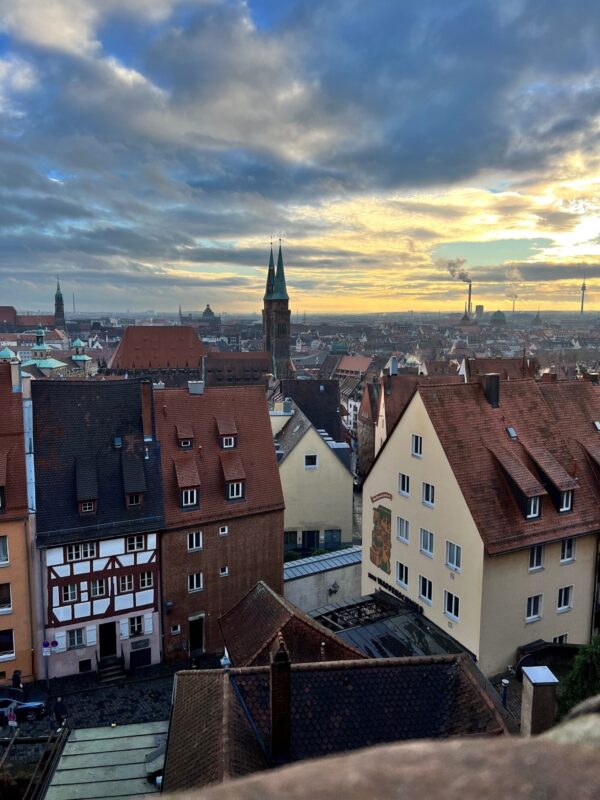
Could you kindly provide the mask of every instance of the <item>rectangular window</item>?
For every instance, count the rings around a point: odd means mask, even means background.
[[[190,551],[198,550],[202,549],[203,545],[203,540],[202,531],[196,531],[187,533],[187,550]]]
[[[80,648],[85,646],[84,635],[84,628],[78,628],[67,631],[67,648],[68,650]]]
[[[235,437],[231,436],[226,436],[222,437],[222,445],[223,449],[230,449],[235,447]]]
[[[422,503],[430,507],[433,507],[435,502],[435,486],[428,483],[423,482],[422,487]]]
[[[96,557],[96,543],[93,542],[89,543],[82,543],[67,546],[67,560],[68,562],[88,559]]]
[[[77,591],[78,587],[77,584],[71,584],[67,585],[62,585],[62,602],[64,603],[77,602]]]
[[[460,605],[459,597],[448,591],[444,591],[444,606],[445,614],[453,620],[458,622],[459,618],[459,603]]]
[[[553,643],[560,644],[564,644],[568,642],[568,634],[566,633],[553,637]]]
[[[398,480],[398,493],[404,496],[409,496],[410,490],[410,480],[408,474],[399,473]]]
[[[568,512],[572,510],[573,490],[569,490],[561,493],[559,512]]]
[[[198,494],[197,489],[184,489],[181,493],[181,503],[183,508],[197,506],[198,502]]]
[[[0,658],[4,657],[8,658],[15,655],[13,631],[12,629],[0,630]]]
[[[229,500],[237,499],[241,499],[243,496],[243,490],[244,486],[243,482],[231,482],[227,484],[228,488],[228,496],[227,494]]]
[[[432,600],[432,582],[424,576],[420,575],[419,578],[419,597],[423,600],[429,604],[431,604]]]
[[[93,513],[95,510],[95,501],[82,501],[80,504],[80,513],[84,514],[89,513]]]
[[[540,500],[539,496],[535,496],[527,499],[527,513],[526,515],[527,519],[532,519],[540,517]]]
[[[433,557],[434,543],[434,534],[426,529],[420,528],[420,551],[428,556]]]
[[[559,589],[558,596],[557,611],[562,612],[566,611],[572,608],[573,586],[563,587]]]
[[[224,566],[220,568],[220,576],[223,577],[227,576],[229,575],[228,566]]]
[[[533,571],[541,569],[543,566],[543,559],[544,549],[543,545],[536,545],[529,548],[529,571]]]
[[[142,495],[138,493],[133,493],[126,495],[127,501],[127,507],[137,507],[141,506],[142,502]]]
[[[405,589],[409,588],[408,587],[408,569],[407,565],[397,561],[396,564],[396,579],[397,583]]]
[[[174,635],[179,635],[181,632],[181,628],[180,624],[175,624],[171,626],[171,634]]]
[[[572,537],[561,541],[560,563],[568,563],[574,561],[575,541]]]
[[[412,443],[411,452],[413,456],[420,457],[422,456],[422,436],[414,434],[412,436]]]
[[[228,535],[228,526],[220,526],[219,531],[219,536],[224,536]]]
[[[462,551],[460,546],[455,544],[448,540],[446,542],[446,565],[453,570],[460,571],[461,567]]]
[[[203,576],[201,572],[197,572],[188,575],[188,591],[193,592],[202,590],[203,586]]]
[[[123,575],[119,576],[119,592],[122,593],[133,592],[133,575],[129,574],[130,575]]]
[[[143,632],[143,616],[135,616],[129,618],[129,633],[130,637],[140,636]]]
[[[191,448],[193,442],[189,439],[180,439],[179,443],[181,448],[183,449],[187,449]]]
[[[143,550],[145,549],[145,537],[143,533],[139,535],[131,536],[127,537],[126,544],[126,552],[133,552]]]
[[[532,596],[528,597],[526,609],[526,621],[534,621],[541,618],[542,610],[542,594]]]
[[[409,521],[399,516],[397,518],[397,539],[405,543],[409,543]]]
[[[0,535],[0,567],[9,563],[8,537],[5,535]]]
[[[107,591],[107,583],[105,579],[99,579],[91,581],[90,585],[90,589],[91,597],[101,597],[106,595]]]
[[[9,612],[12,608],[11,590],[10,583],[2,583],[0,586],[0,612]]]
[[[342,533],[341,529],[326,529],[324,532],[324,548],[327,550],[332,550],[339,549],[341,545]]]
[[[5,508],[5,488],[4,486],[0,486],[0,512],[3,512]]]
[[[304,458],[304,464],[306,469],[314,469],[318,467],[318,455],[314,454],[307,454]]]
[[[149,571],[145,571],[140,573],[140,589],[146,589],[153,588],[153,572]]]

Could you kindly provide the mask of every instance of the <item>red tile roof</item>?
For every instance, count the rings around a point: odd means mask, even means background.
[[[464,383],[464,378],[458,375],[441,375],[429,376],[402,374],[399,375],[387,376],[382,378],[380,383],[379,402],[384,404],[384,408],[386,423],[386,430],[388,435],[397,422],[407,405],[418,385],[427,385],[460,384]],[[377,411],[375,418],[379,417],[379,411]]]
[[[25,448],[23,418],[22,394],[12,392],[11,364],[0,362],[0,484],[5,490],[5,511],[2,515],[1,521],[26,516],[28,511],[25,465]]]
[[[0,323],[16,324],[17,315],[15,307],[9,306],[0,306]]]
[[[198,472],[198,456],[192,452],[178,452],[173,456],[172,460],[175,472],[178,489],[192,488],[200,485],[200,480]]]
[[[504,447],[496,447],[488,445],[488,449],[495,457],[506,472],[526,497],[531,498],[531,497],[540,496],[547,493],[543,486],[539,481],[520,460],[516,453],[511,451]]]
[[[169,389],[154,391],[156,423],[161,449],[165,517],[168,529],[282,509],[284,505],[278,466],[276,461],[265,391],[259,385],[230,387],[207,388],[203,394],[190,394],[187,389]],[[179,507],[178,479],[184,481],[194,479],[188,472],[193,461],[201,485],[199,509],[184,510]],[[243,500],[227,501],[225,495],[225,477],[222,456],[231,475],[245,474],[245,495]],[[223,451],[216,419],[231,415],[238,430],[236,449]],[[181,451],[176,429],[182,426],[193,433],[194,451]]]
[[[197,368],[201,366],[202,356],[206,354],[206,348],[198,338],[193,328],[189,326],[130,326],[125,329],[123,338],[110,358],[107,365],[109,369],[127,370],[142,369],[174,369]]]
[[[514,380],[535,377],[537,368],[537,360],[519,357],[517,358],[475,358],[467,359],[467,374],[469,379],[473,379],[475,376],[493,373],[500,374],[502,380]]]
[[[474,383],[452,386],[418,386],[417,390],[422,399],[477,526],[487,552],[495,554],[596,531],[600,528],[600,484],[585,451],[585,444],[595,447],[600,441],[600,434],[593,425],[594,418],[600,420],[600,399],[597,387],[590,383],[576,382],[541,384],[528,379],[500,383],[500,406],[494,409],[487,400],[481,384]],[[530,454],[534,454],[546,463],[549,455],[556,466],[548,477],[557,481],[575,477],[575,485],[572,511],[560,514],[547,494],[540,498],[541,516],[536,519],[525,519],[503,469],[498,462],[498,453],[512,453],[511,465],[518,463],[532,479],[539,474],[540,486],[544,477]],[[506,430],[510,425],[519,437],[512,442]]]

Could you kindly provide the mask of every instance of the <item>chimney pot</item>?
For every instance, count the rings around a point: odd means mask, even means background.
[[[531,736],[543,733],[555,724],[556,689],[558,680],[549,668],[545,666],[522,667],[523,679],[523,686],[521,716],[521,734],[525,736]]]

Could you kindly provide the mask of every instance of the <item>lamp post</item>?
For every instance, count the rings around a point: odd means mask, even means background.
[[[46,690],[49,691],[49,658],[52,654],[56,653],[58,646],[58,642],[55,640],[50,641],[44,640],[42,643],[42,654],[44,658],[45,662],[45,674]]]

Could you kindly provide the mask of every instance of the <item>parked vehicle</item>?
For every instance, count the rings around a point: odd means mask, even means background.
[[[15,713],[18,722],[29,720],[39,719],[46,715],[47,711],[45,703],[40,701],[36,701],[24,702],[7,697],[0,697],[0,723],[6,725],[8,721],[8,715],[11,710]]]

